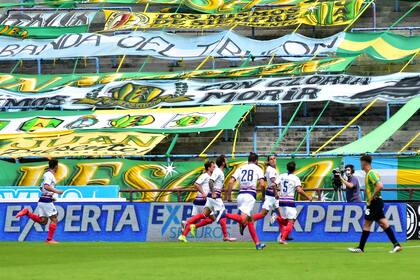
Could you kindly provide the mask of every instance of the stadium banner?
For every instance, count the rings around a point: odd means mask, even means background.
[[[407,239],[410,240],[420,240],[420,202],[408,202],[407,205]]]
[[[243,80],[202,81],[184,80],[133,81],[113,82],[103,85],[82,88],[68,87],[44,93],[32,94],[15,93],[11,91],[0,89],[0,107],[9,107],[30,108],[37,107],[60,107],[66,109],[110,108],[139,109],[151,108],[159,106],[169,106],[176,107],[212,105],[255,104],[277,104],[304,101],[320,101],[331,100],[336,102],[352,104],[361,104],[377,98],[386,101],[405,102],[420,94],[420,73],[398,73],[389,75],[369,77],[367,76],[335,75],[319,74],[315,75],[274,78],[259,78]],[[140,98],[136,98],[139,92],[144,93]]]
[[[358,14],[365,1],[366,0],[337,0],[337,1],[305,3],[268,10],[258,10],[246,12],[223,14],[208,14],[164,13],[132,12],[110,10],[103,10],[106,19],[104,31],[112,31],[125,29],[150,28],[196,28],[201,29],[245,26],[250,27],[280,27],[300,24],[313,25],[332,26],[349,24]]]
[[[297,202],[296,208],[298,216],[291,234],[296,242],[358,242],[363,229],[365,203],[323,202]],[[151,203],[148,228],[146,241],[176,241],[182,230],[182,221],[187,219],[191,216],[192,204],[180,203]],[[385,203],[385,215],[393,229],[398,240],[403,241],[407,240],[407,216],[406,203]],[[270,214],[255,223],[258,236],[261,241],[277,241],[279,230],[278,224],[270,225]],[[214,223],[196,230],[196,238],[188,237],[190,241],[219,241],[223,240],[222,232],[219,224]],[[230,236],[236,238],[240,241],[251,241],[248,230],[244,231],[244,236],[240,235],[237,223],[228,219],[227,228]],[[378,242],[389,242],[388,238],[381,228],[375,223],[373,232],[370,236],[369,241]],[[239,213],[236,203],[225,203],[228,213]],[[259,201],[254,208],[254,213],[259,212],[262,205]]]
[[[252,109],[252,105],[224,105],[220,106],[192,107],[177,109],[164,108],[144,110],[107,110],[85,111],[65,111],[58,113],[55,111],[37,111],[15,112],[0,113],[0,138],[8,134],[20,134],[37,132],[53,132],[65,130],[69,130],[88,131],[92,132],[98,130],[110,132],[119,132],[124,133],[128,131],[159,133],[181,133],[200,132],[225,129],[234,129],[238,122],[246,112]]]
[[[148,222],[148,218],[150,203],[132,203],[98,202],[60,203],[55,203],[58,213],[58,224],[56,232],[56,236],[60,236],[60,241],[113,241],[117,242],[130,241],[142,242],[146,240]],[[48,230],[48,226],[42,226],[25,217],[21,218],[20,220],[15,217],[16,213],[24,207],[28,207],[32,211],[37,212],[37,203],[0,203],[0,241],[44,241]]]
[[[197,78],[231,78],[276,76],[283,75],[296,75],[327,72],[342,72],[346,70],[356,58],[354,57],[348,57],[346,58],[329,58],[300,62],[291,62],[285,63],[244,67],[230,68],[222,68],[203,70],[184,71],[172,72],[140,72],[118,73],[67,74],[45,74],[41,75],[29,74],[0,74],[0,89],[4,89],[16,92],[29,92],[33,93],[46,92],[64,87],[77,87],[79,88],[105,84],[120,81],[151,80],[186,79]]]
[[[90,185],[119,185],[121,190],[146,190],[155,189],[174,190],[180,188],[190,188],[203,171],[204,161],[184,161],[168,163],[164,161],[145,161],[130,159],[113,159],[60,159],[58,171],[56,175],[58,184],[67,186]],[[334,158],[294,159],[297,165],[297,173],[305,188],[331,188],[331,171],[340,165],[341,157]],[[0,186],[37,186],[41,184],[41,179],[47,165],[47,161],[30,162],[17,164],[6,161],[0,161]],[[153,192],[137,192],[132,194],[135,201],[148,202],[152,201],[165,202],[178,201],[177,193],[167,192],[161,193]],[[243,157],[233,160],[229,160],[228,167],[225,171],[226,178],[225,183],[226,187],[230,177],[236,169],[247,162]],[[281,158],[277,159],[278,172],[286,172],[285,166],[291,159]],[[182,192],[181,197],[182,201],[191,201],[195,199],[196,193]],[[123,193],[122,197],[129,198],[128,193]],[[260,166],[265,169],[265,165],[262,159]],[[237,189],[237,183],[233,187]],[[315,191],[311,194],[316,196]]]
[[[335,52],[346,33],[339,33],[326,38],[318,39],[306,37],[297,33],[287,35],[271,40],[255,40],[227,31],[208,35],[196,36],[173,34],[160,31],[152,31],[144,32],[136,31],[128,34],[122,34],[110,36],[93,33],[66,34],[54,39],[28,39],[24,40],[6,37],[0,38],[0,59],[46,59],[76,57],[103,56],[128,55],[136,55],[149,56],[161,59],[171,59],[197,60],[208,56],[223,57],[227,60],[240,60],[247,57],[252,56],[259,60],[272,55],[289,60],[306,60],[315,55],[322,55]]]
[[[411,200],[420,200],[420,178],[419,174],[420,162],[420,156],[400,157],[375,157],[372,163],[372,168],[376,170],[379,174],[385,190],[381,193],[384,200],[410,200],[409,191],[395,191],[387,190],[385,189],[410,188],[418,189],[419,191],[414,191]],[[360,161],[360,157],[352,156],[343,156],[344,165],[351,164],[355,166],[355,175],[360,184],[361,188],[365,188],[365,173],[361,170]]]
[[[407,37],[392,33],[385,32],[379,33],[364,32],[360,33],[355,33],[349,32],[345,34],[344,38],[339,45],[337,51],[341,55],[353,55],[366,54],[374,59],[384,61],[397,61],[406,59],[420,51],[420,36]]]
[[[295,33],[289,34],[272,40],[254,40],[229,31],[224,31],[208,35],[192,36],[169,33],[158,31],[150,31],[144,32],[136,31],[128,34],[122,34],[110,36],[93,33],[87,33],[65,34],[55,39],[36,39],[0,38],[0,58],[5,60],[16,59],[44,59],[97,56],[134,55],[149,56],[162,59],[198,60],[208,56],[219,57],[226,60],[241,60],[247,57],[251,57],[255,60],[260,60],[272,55],[290,61],[304,61],[315,56],[323,56],[333,54],[344,57],[366,54],[375,59],[382,61],[389,61],[404,60],[420,50],[420,36],[408,37],[390,33],[386,35],[374,33],[349,33],[343,32],[324,38],[311,38]],[[18,33],[21,31],[6,28],[4,32]],[[42,33],[48,34],[48,30]]]
[[[76,203],[55,203],[58,211],[58,221],[56,236],[62,241],[172,241],[177,242],[177,238],[182,230],[181,222],[191,216],[192,205],[183,203]],[[298,218],[295,224],[292,234],[295,242],[358,242],[362,229],[365,204],[359,203],[355,204],[343,203],[330,203],[315,202],[311,203],[297,203]],[[35,223],[26,217],[19,219],[14,216],[24,207],[28,207],[32,211],[37,212],[37,203],[0,203],[0,241],[43,241],[49,228]],[[407,216],[406,203],[385,203],[385,214],[399,241],[405,241],[407,237]],[[197,230],[196,238],[189,237],[191,241],[222,241],[221,227],[215,223]],[[256,229],[261,241],[276,241],[279,232],[278,225],[269,226],[269,216],[264,219],[256,222]],[[228,219],[227,226],[229,234],[241,241],[251,241],[247,229],[244,236],[240,236],[238,225],[234,222]],[[374,223],[374,230],[368,241],[381,242],[389,242],[387,235]],[[235,203],[226,203],[227,212],[235,213],[239,212]],[[261,207],[261,203],[257,203],[254,210],[257,211]]]
[[[87,132],[74,132],[70,130],[63,131],[15,135],[0,134],[0,157],[10,158],[31,157],[41,157],[90,156],[94,157],[113,156],[130,156],[143,155],[149,152],[167,136],[163,134],[149,134],[131,131],[115,133],[105,131]]]
[[[279,5],[296,5],[307,0],[248,0],[236,1],[226,0],[220,1],[210,0],[206,1],[194,0],[72,0],[31,0],[31,6],[34,2],[39,5],[41,4],[53,6],[67,4],[67,5],[84,4],[104,3],[121,4],[135,4],[139,3],[144,4],[148,3],[153,4],[159,4],[174,5],[174,8],[181,5],[203,13],[229,13],[250,10],[255,5],[262,5],[266,4]],[[5,6],[9,7],[14,6],[30,5],[26,2],[23,3],[0,3],[0,7]]]
[[[56,38],[67,33],[83,33],[88,31],[89,26],[97,12],[96,11],[78,10],[61,10],[28,11],[22,12],[22,10],[10,10],[7,13],[0,17],[0,35],[23,38]]]
[[[399,157],[397,163],[398,165],[396,175],[396,182],[398,188],[416,188],[420,189],[420,156],[413,157]],[[414,192],[412,197],[409,196],[409,192],[405,191],[399,191],[398,194],[398,200],[420,200],[420,191]]]
[[[96,186],[92,185],[87,186],[57,186],[57,188],[64,191],[64,193],[56,196],[60,199],[72,200],[87,198],[94,198],[98,199],[111,198],[119,198],[119,186],[115,185],[110,185],[104,186],[98,185]],[[27,200],[38,201],[41,193],[40,187],[30,186],[21,187],[11,186],[0,186],[0,203],[3,200],[11,201],[16,200],[16,201]],[[45,165],[45,169],[48,167]]]

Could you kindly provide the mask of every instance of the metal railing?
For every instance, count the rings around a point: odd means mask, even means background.
[[[352,27],[351,32],[369,32],[384,31],[391,30],[405,31],[409,31],[410,36],[413,36],[413,32],[417,30],[420,30],[420,27],[408,26],[406,27],[394,27],[390,28],[386,27],[380,28],[353,28]]]
[[[283,129],[287,127],[288,126],[279,125],[281,126],[255,126],[253,134],[253,151],[258,154],[258,145],[257,147],[258,139],[258,129],[280,129],[279,133],[281,133],[281,129]],[[311,133],[314,132],[310,130],[312,126],[303,126],[297,125],[299,126],[289,126],[289,129],[305,129],[306,131],[306,154],[303,154],[308,156],[312,154],[310,154],[310,149]],[[318,125],[313,127],[313,129],[337,129],[342,128],[345,126],[343,125]],[[359,140],[362,136],[362,130],[360,126],[358,125],[351,125],[353,126],[349,126],[349,128],[357,128],[357,137]]]
[[[176,193],[177,197],[177,202],[184,202],[182,198],[182,193],[188,193],[197,192],[197,190],[193,188],[185,188],[181,189],[173,189],[169,190],[165,189],[147,189],[143,190],[135,189],[121,189],[119,192],[123,194],[128,194],[128,198],[129,202],[134,202],[134,194],[139,193],[168,193],[173,194],[171,193]],[[382,192],[408,192],[408,196],[409,196],[408,200],[412,200],[415,192],[420,192],[420,188],[387,188],[382,190]],[[334,188],[304,188],[303,190],[306,192],[316,192],[317,196],[316,195],[317,201],[323,201],[320,199],[324,196],[321,195],[326,192],[335,192]],[[237,194],[238,190],[235,189],[231,191]],[[364,193],[366,189],[360,189],[361,192]],[[226,190],[222,190],[225,196]],[[258,189],[257,192],[261,192],[261,189]]]

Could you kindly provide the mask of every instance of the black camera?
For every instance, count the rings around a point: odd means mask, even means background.
[[[343,176],[345,172],[345,170],[340,170],[337,168],[332,171],[333,175],[332,182],[332,184],[335,191],[336,191],[340,190],[343,184],[342,183],[340,177],[340,173],[342,177]]]

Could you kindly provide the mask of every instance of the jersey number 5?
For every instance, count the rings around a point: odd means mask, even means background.
[[[253,170],[242,170],[242,175],[241,182],[247,182],[245,181],[249,182],[253,181]]]
[[[282,191],[283,193],[287,193],[287,192],[288,185],[287,187],[288,182],[287,179],[286,181],[283,181],[283,187]]]

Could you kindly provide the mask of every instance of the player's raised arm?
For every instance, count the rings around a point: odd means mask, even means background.
[[[232,176],[229,181],[228,185],[228,189],[226,194],[226,198],[228,202],[232,202],[231,195],[232,190],[234,182],[236,181],[235,177]]]
[[[260,178],[259,180],[259,184],[261,189],[262,195],[262,201],[266,200],[265,199],[265,182],[264,178]]]
[[[372,200],[374,198],[378,196],[384,187],[383,188],[383,184],[378,178],[374,184],[375,184],[374,192],[372,196],[369,199],[367,203],[368,203],[369,205]],[[371,173],[373,173],[372,171]]]
[[[306,193],[303,189],[301,185],[300,185],[296,187],[296,191],[303,196],[308,200],[311,201],[313,200],[312,196],[311,196],[307,194]]]
[[[50,192],[53,192],[57,194],[63,194],[63,190],[60,190],[55,188],[50,185],[45,183],[46,184],[43,184],[44,189]]]
[[[197,190],[198,191],[204,196],[202,197],[206,197],[207,195],[204,191],[201,185],[196,182],[195,181],[194,186]]]
[[[279,199],[279,197],[278,186],[276,182],[276,178],[274,177],[273,177],[270,179],[273,186],[273,190],[275,198],[275,199]]]

